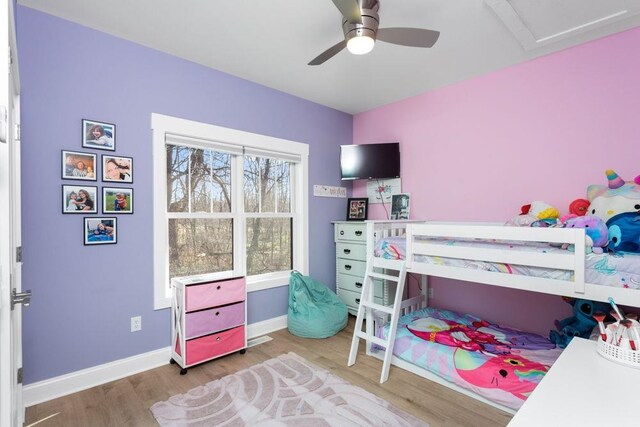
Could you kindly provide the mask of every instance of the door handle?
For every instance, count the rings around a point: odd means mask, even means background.
[[[25,307],[28,307],[30,305],[31,293],[30,289],[25,291],[26,292],[17,293],[15,288],[13,288],[11,296],[11,310],[13,310],[16,304],[21,304]]]

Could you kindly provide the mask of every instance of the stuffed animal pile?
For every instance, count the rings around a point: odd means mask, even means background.
[[[590,185],[587,190],[588,199],[576,199],[569,205],[569,213],[561,217],[557,209],[542,201],[536,201],[522,207],[520,214],[508,221],[507,225],[542,227],[559,227],[584,228],[586,233],[587,247],[587,252],[602,253],[606,251],[616,253],[640,254],[640,174],[632,181],[624,181],[614,170],[606,170],[608,186]]]

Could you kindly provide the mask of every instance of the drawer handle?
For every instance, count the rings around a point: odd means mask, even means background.
[[[222,338],[218,336],[216,339],[216,341],[220,341],[221,339]]]
[[[356,298],[355,301],[358,305],[360,302],[360,298]]]
[[[344,230],[341,230],[339,234],[342,236],[343,234],[344,236]]]
[[[350,254],[351,250],[350,252],[350,249],[345,249],[342,251],[346,254]]]
[[[362,235],[362,231],[355,231],[355,235],[357,236],[361,236]]]
[[[352,267],[349,265],[345,265],[345,269],[347,270],[351,270]]]
[[[218,310],[215,314],[215,316],[219,316],[220,312]]]
[[[363,284],[359,282],[355,282],[355,283],[356,288],[360,288],[364,285]]]
[[[218,285],[217,288],[217,290],[220,290],[221,289],[221,285]]]

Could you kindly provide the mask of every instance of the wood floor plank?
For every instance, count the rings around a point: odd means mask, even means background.
[[[26,413],[26,425],[39,421],[55,413],[59,414],[37,425],[37,427],[112,426],[157,426],[156,422],[149,409],[153,404],[251,366],[286,353],[293,352],[355,385],[363,388],[415,416],[430,423],[432,427],[466,426],[473,427],[488,427],[505,426],[510,421],[511,415],[440,385],[393,366],[388,381],[383,384],[379,383],[382,361],[366,355],[364,341],[360,343],[356,365],[347,368],[347,360],[353,332],[355,318],[351,315],[348,326],[334,337],[319,340],[302,338],[291,335],[286,329],[269,334],[274,339],[248,349],[244,355],[237,353],[189,369],[187,375],[179,376],[179,367],[169,364],[80,392],[27,408]]]

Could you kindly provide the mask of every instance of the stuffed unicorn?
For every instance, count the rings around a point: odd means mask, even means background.
[[[587,214],[599,217],[606,223],[614,216],[626,212],[640,212],[640,175],[636,177],[634,181],[629,181],[625,182],[617,173],[609,169],[606,173],[608,180],[608,186],[590,185],[587,190],[588,198],[590,203]]]

